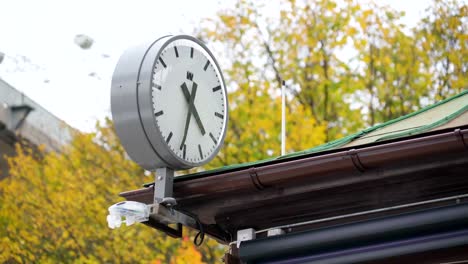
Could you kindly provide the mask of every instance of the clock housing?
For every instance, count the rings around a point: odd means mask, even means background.
[[[129,49],[120,58],[113,76],[111,92],[111,109],[117,134],[130,157],[142,167],[149,170],[164,167],[175,169],[185,169],[203,165],[215,157],[224,142],[228,119],[227,93],[223,76],[215,57],[203,43],[189,35],[163,37],[151,43]]]

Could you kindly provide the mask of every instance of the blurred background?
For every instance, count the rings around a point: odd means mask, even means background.
[[[280,82],[286,79],[288,153],[307,149],[415,111],[468,89],[468,5],[464,0],[396,1],[333,0],[325,1],[302,0],[256,1],[250,0],[228,1],[210,0],[202,1],[90,1],[28,1],[0,1],[0,80],[20,95],[26,97],[44,111],[39,119],[47,134],[56,133],[60,142],[48,143],[42,140],[14,147],[18,140],[12,140],[8,151],[1,151],[12,156],[2,166],[9,164],[9,171],[0,182],[0,249],[0,263],[55,263],[59,262],[96,263],[106,262],[119,263],[149,262],[158,263],[219,263],[225,248],[210,239],[200,249],[192,245],[189,232],[183,241],[172,240],[153,230],[139,226],[110,231],[105,224],[106,207],[116,201],[118,192],[136,188],[152,178],[144,178],[144,172],[128,159],[113,132],[110,118],[110,82],[116,62],[126,48],[169,34],[187,34],[197,36],[212,49],[220,64],[226,79],[231,107],[229,128],[225,146],[216,159],[201,170],[273,157],[280,155]],[[49,128],[57,126],[51,118],[65,123],[51,133]],[[0,103],[7,104],[7,95],[0,93]]]

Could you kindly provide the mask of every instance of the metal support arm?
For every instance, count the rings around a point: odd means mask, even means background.
[[[149,205],[150,213],[150,218],[147,224],[160,230],[173,237],[180,237],[182,234],[182,226],[187,226],[195,229],[199,229],[197,222],[194,218],[176,210],[172,207],[177,204],[176,199],[172,197],[173,193],[173,186],[174,170],[166,167],[164,168],[158,168],[155,173],[154,191],[153,204]],[[176,230],[168,225],[177,224]]]
[[[172,197],[173,191],[173,186],[174,170],[166,167],[164,168],[158,168],[155,173],[154,192],[154,203],[160,203],[165,204],[168,206],[172,206],[176,205],[176,200]]]

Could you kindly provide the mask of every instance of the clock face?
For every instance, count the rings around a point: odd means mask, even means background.
[[[163,47],[155,61],[152,72],[151,93],[155,124],[161,136],[174,156],[185,163],[192,165],[198,165],[211,159],[217,152],[223,141],[227,119],[227,106],[224,83],[218,65],[210,53],[198,43],[187,39],[176,39]]]
[[[111,101],[111,109],[116,133],[129,156],[142,167],[149,170],[166,167],[173,169],[186,169],[202,165],[215,157],[224,141],[228,119],[227,93],[222,73],[213,55],[205,45],[195,38],[185,35],[165,36],[154,41],[127,49],[119,59],[112,78]]]

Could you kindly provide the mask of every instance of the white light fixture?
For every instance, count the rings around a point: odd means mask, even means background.
[[[113,205],[109,207],[109,214],[107,217],[108,226],[112,229],[120,227],[123,222],[128,226],[129,226],[137,222],[143,222],[148,221],[149,217],[149,209],[146,204],[132,201],[124,201],[126,202],[121,202]]]

